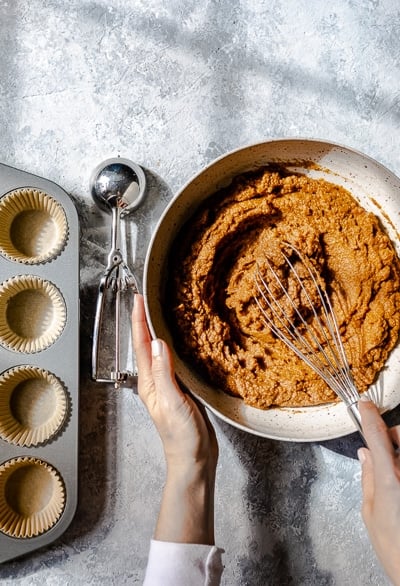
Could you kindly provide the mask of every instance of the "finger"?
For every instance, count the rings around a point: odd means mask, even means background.
[[[134,300],[134,305],[132,315],[132,332],[133,346],[135,351],[138,371],[138,392],[143,401],[147,404],[148,397],[153,389],[152,369],[151,346],[151,338],[146,321],[143,298],[140,294],[136,294]]]
[[[132,314],[132,328],[133,346],[135,350],[138,365],[148,370],[151,370],[151,353],[150,349],[151,337],[148,328],[145,314],[143,296],[139,294],[135,294],[133,311]]]
[[[361,470],[362,474],[361,479],[362,495],[363,493],[362,510],[364,521],[368,518],[372,509],[374,494],[374,473],[372,460],[370,451],[366,448],[360,448],[357,453],[361,466]]]
[[[385,423],[379,413],[378,409],[373,402],[364,398],[358,402],[363,431],[369,449],[370,449],[375,470],[386,471],[392,466],[394,450],[389,431]]]
[[[164,398],[177,403],[181,403],[182,401],[186,401],[185,395],[179,387],[175,378],[173,360],[167,344],[163,340],[157,339],[151,342],[152,359],[152,373],[154,382],[157,392],[163,393]]]

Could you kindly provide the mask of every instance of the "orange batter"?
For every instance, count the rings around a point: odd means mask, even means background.
[[[361,393],[376,379],[398,339],[400,326],[400,262],[377,217],[363,209],[345,188],[324,181],[265,168],[236,178],[230,186],[208,199],[178,236],[171,258],[172,272],[168,302],[178,352],[198,369],[212,383],[228,393],[242,397],[247,404],[263,409],[279,406],[298,406],[315,405],[335,400],[335,395],[321,379],[263,325],[254,299],[255,291],[254,278],[257,262],[262,264],[266,254],[273,260],[281,243],[287,240],[312,260],[329,285],[331,299],[357,387]]]

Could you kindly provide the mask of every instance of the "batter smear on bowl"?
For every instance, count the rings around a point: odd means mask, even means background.
[[[266,256],[277,270],[281,270],[282,258],[279,252],[283,242],[288,242],[311,260],[327,286],[346,352],[358,391],[363,392],[375,381],[398,339],[400,327],[400,263],[393,246],[376,216],[364,209],[346,189],[321,179],[315,179],[299,174],[290,174],[281,169],[262,169],[236,177],[230,186],[208,198],[179,234],[171,254],[171,280],[169,284],[167,302],[178,353],[195,367],[210,382],[231,395],[242,397],[246,404],[263,409],[281,406],[294,407],[316,405],[335,401],[336,397],[325,382],[269,331],[262,321],[254,297],[256,293],[254,279],[257,266],[263,266]]]

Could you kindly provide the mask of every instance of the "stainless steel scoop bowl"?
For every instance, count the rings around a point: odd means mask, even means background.
[[[113,158],[100,163],[93,172],[91,180],[91,193],[94,200],[99,207],[105,211],[110,212],[115,209],[120,209],[120,218],[137,209],[141,205],[146,193],[146,181],[144,173],[140,166],[126,159],[120,158]]]

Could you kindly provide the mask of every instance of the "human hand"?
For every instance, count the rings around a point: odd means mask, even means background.
[[[168,465],[179,465],[192,462],[206,462],[216,463],[218,450],[214,431],[204,409],[197,404],[191,397],[180,389],[175,378],[172,357],[167,344],[161,340],[151,340],[146,320],[142,295],[136,295],[133,313],[133,343],[137,359],[138,369],[138,393],[148,410],[150,415],[154,422],[162,441]]]
[[[400,426],[388,428],[380,415],[378,410],[374,403],[363,399],[358,402],[364,434],[369,448],[359,448],[358,456],[362,465],[362,490],[363,494],[362,515],[373,546],[388,576],[396,586],[400,586],[400,454],[396,451],[394,446],[400,447]]]
[[[180,389],[175,378],[172,358],[168,345],[162,340],[151,340],[144,309],[143,296],[136,294],[132,318],[133,342],[138,368],[138,393],[147,408],[161,438],[167,463],[167,480],[164,489],[155,537],[160,540],[177,542],[214,544],[214,498],[215,474],[218,455],[218,447],[214,430],[203,407],[198,405],[191,397]]]

